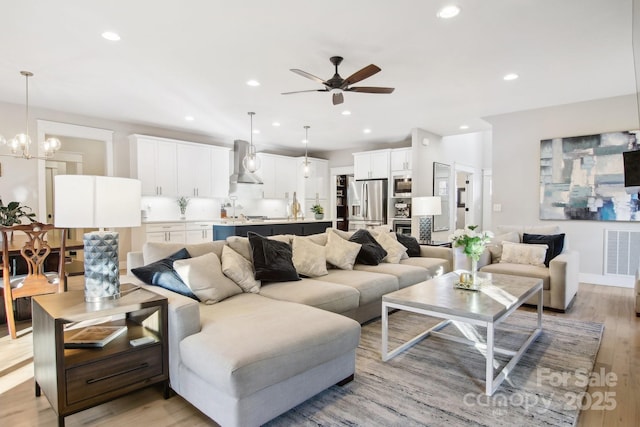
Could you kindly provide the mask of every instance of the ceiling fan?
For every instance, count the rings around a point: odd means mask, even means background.
[[[333,96],[333,104],[337,105],[344,102],[343,92],[355,92],[368,93],[389,94],[393,92],[395,88],[379,87],[351,87],[351,85],[372,76],[382,70],[378,66],[371,64],[354,73],[344,80],[338,73],[338,67],[344,58],[338,56],[334,56],[329,59],[335,67],[335,73],[333,77],[325,81],[316,76],[299,69],[291,69],[291,71],[325,86],[325,89],[307,90],[281,93],[284,95],[308,92],[332,92]]]

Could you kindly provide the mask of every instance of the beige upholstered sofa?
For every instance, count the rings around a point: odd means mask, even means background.
[[[568,248],[568,242],[565,235],[563,251],[549,262],[549,266],[510,262],[506,262],[502,258],[503,242],[522,243],[524,234],[545,235],[555,235],[562,234],[558,226],[498,226],[495,232],[495,237],[483,255],[478,264],[479,272],[497,273],[539,278],[543,280],[543,304],[545,308],[549,308],[564,312],[570,307],[577,293],[578,288],[579,260],[579,253]],[[529,303],[537,304],[533,298]],[[455,254],[457,260],[460,254]]]
[[[131,273],[132,269],[153,263],[167,257],[185,246],[171,243],[146,243],[142,252],[128,253],[128,274],[122,281],[135,283],[167,296],[169,303],[169,370],[172,389],[222,426],[251,426],[263,424],[330,386],[353,378],[355,370],[355,350],[359,341],[361,323],[381,315],[381,295],[450,271],[452,267],[452,252],[449,248],[419,247],[421,257],[402,259],[396,263],[381,263],[377,265],[355,265],[350,270],[329,268],[326,275],[293,281],[262,283],[258,292],[239,292],[213,304],[206,304],[160,287],[146,285]],[[228,254],[229,247],[246,259],[249,246],[246,238],[232,237],[226,240],[186,246],[192,260],[213,253],[220,259]],[[303,238],[325,247],[328,254],[328,232]],[[272,239],[301,243],[298,236],[273,236]],[[347,239],[349,233],[340,235]]]

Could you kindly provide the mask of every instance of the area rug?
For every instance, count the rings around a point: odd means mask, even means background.
[[[523,426],[574,426],[579,415],[580,397],[586,390],[589,376],[593,368],[604,328],[601,323],[583,322],[544,315],[542,332],[492,397],[484,395],[485,360],[481,352],[474,347],[435,337],[427,338],[389,361],[383,363],[380,356],[381,320],[363,325],[361,341],[357,351],[355,380],[343,387],[333,386],[270,422],[268,426]],[[390,348],[396,346],[437,323],[436,319],[401,311],[390,315]],[[496,331],[497,346],[515,349],[526,339],[523,329],[535,326],[536,313],[517,311],[510,316],[505,325]],[[467,331],[461,326],[465,336],[483,340],[484,331]],[[451,334],[463,334],[453,324],[444,330]],[[506,360],[498,359],[496,363],[504,367]]]

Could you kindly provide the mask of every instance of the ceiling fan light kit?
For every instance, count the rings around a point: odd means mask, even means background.
[[[325,81],[318,77],[302,70],[298,69],[291,69],[292,72],[321,84],[325,86],[324,89],[307,90],[281,93],[284,95],[308,92],[328,92],[332,93],[332,101],[335,106],[344,103],[344,92],[352,92],[382,94],[389,94],[393,92],[395,88],[383,87],[351,87],[351,85],[370,77],[375,74],[381,71],[381,68],[373,64],[368,65],[344,79],[339,74],[338,67],[343,60],[341,56],[332,56],[329,61],[335,66],[335,72],[332,78]]]

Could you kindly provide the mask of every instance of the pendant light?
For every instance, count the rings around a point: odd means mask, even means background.
[[[304,178],[309,178],[310,174],[311,174],[310,167],[310,163],[311,163],[308,159],[308,142],[309,144],[308,135],[308,129],[311,127],[307,125],[304,126],[305,132],[305,157],[303,163],[303,174]]]
[[[28,71],[21,71],[20,74],[25,77],[26,87],[26,93],[25,128],[25,132],[17,134],[15,137],[8,141],[0,134],[0,145],[6,145],[10,148],[12,155],[1,154],[7,156],[28,159],[44,159],[53,156],[55,152],[59,150],[61,146],[60,139],[52,137],[46,139],[43,144],[44,153],[44,157],[33,156],[30,152],[30,147],[32,142],[28,132],[29,120],[29,84],[28,79],[33,76],[33,73]]]
[[[252,173],[257,171],[260,167],[260,158],[257,156],[255,147],[253,144],[253,124],[252,124],[254,112],[247,112],[250,117],[250,145],[247,153],[243,159],[243,165],[247,171]]]

